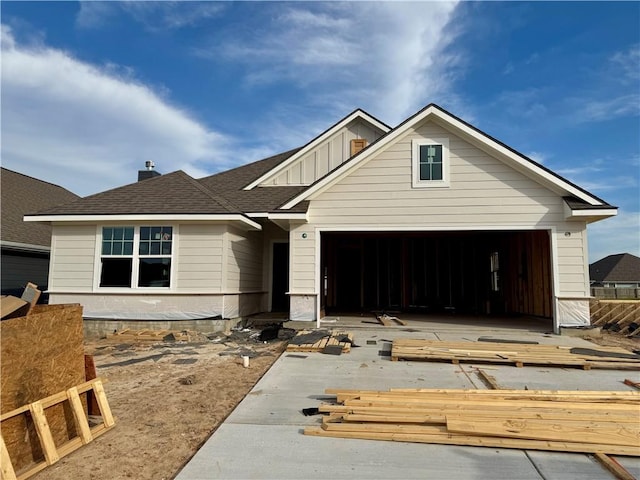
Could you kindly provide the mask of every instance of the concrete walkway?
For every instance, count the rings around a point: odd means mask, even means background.
[[[583,339],[546,333],[547,326],[531,321],[527,323],[505,322],[487,323],[446,319],[428,322],[412,321],[405,327],[382,327],[363,322],[361,318],[338,318],[335,323],[322,325],[328,328],[346,328],[354,333],[354,341],[360,347],[340,356],[311,353],[284,353],[253,389],[178,475],[177,480],[224,479],[433,479],[493,479],[599,480],[615,478],[589,455],[490,448],[420,444],[351,439],[322,438],[302,435],[303,427],[320,423],[320,416],[303,416],[302,408],[317,407],[321,402],[326,388],[375,389],[404,388],[486,388],[477,375],[476,365],[421,362],[393,362],[383,353],[389,351],[394,338],[416,338],[475,341],[480,337],[523,340],[573,346],[594,346]],[[504,388],[600,390],[630,390],[622,382],[626,377],[640,381],[638,372],[606,370],[588,370],[542,367],[478,366],[487,370]],[[634,475],[640,478],[640,458],[617,457],[618,461]]]

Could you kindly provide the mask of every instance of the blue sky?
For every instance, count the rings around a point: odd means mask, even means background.
[[[640,2],[326,2],[4,2],[0,3],[2,27],[2,166],[61,185],[82,196],[133,182],[145,160],[153,160],[161,173],[182,169],[197,178],[302,145],[354,109],[361,108],[393,127],[430,102],[437,104],[619,208],[618,216],[589,226],[590,262],[621,251],[640,255]]]

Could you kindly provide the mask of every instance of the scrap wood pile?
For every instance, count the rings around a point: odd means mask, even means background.
[[[570,367],[578,367],[587,370],[592,368],[613,369],[640,369],[640,356],[620,347],[612,347],[584,348],[548,345],[488,342],[454,342],[414,339],[395,339],[392,345],[391,357],[392,361],[403,360],[449,361],[453,363],[466,362],[513,364],[518,367],[525,365],[540,365]]]
[[[324,329],[310,331],[308,330],[303,330],[297,333],[294,337],[290,339],[286,350],[292,352],[320,352],[334,354],[349,353],[353,342],[353,334],[350,332],[343,332],[336,330],[331,331]]]
[[[305,435],[441,444],[607,454],[633,456],[640,456],[640,392],[601,391],[469,390],[392,389],[388,391],[371,391],[327,389],[325,393],[336,396],[336,404],[321,404],[317,410],[325,415],[321,426],[306,427]]]

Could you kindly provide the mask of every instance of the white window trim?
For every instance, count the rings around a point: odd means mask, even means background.
[[[103,224],[97,225],[96,232],[96,242],[94,266],[93,290],[97,292],[122,293],[167,292],[175,290],[176,259],[176,255],[178,239],[178,225],[164,222],[153,222],[148,224],[143,224],[133,225],[124,223],[110,224]],[[134,233],[133,256],[109,256],[113,258],[132,258],[132,274],[130,287],[101,287],[100,283],[102,263],[102,237],[103,227],[120,227],[134,227]],[[173,231],[172,246],[172,252],[170,256],[164,255],[139,255],[140,233],[140,228],[147,226],[167,226],[172,227]],[[170,258],[171,260],[169,287],[138,287],[137,284],[139,272],[139,258]]]
[[[450,167],[449,138],[423,138],[412,140],[412,188],[448,188],[450,185]],[[442,145],[442,168],[443,180],[420,180],[419,157],[420,147],[424,145]]]

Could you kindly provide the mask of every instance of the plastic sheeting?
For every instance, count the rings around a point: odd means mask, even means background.
[[[561,327],[575,327],[590,326],[590,318],[589,299],[558,299],[558,309],[557,307],[558,325]]]
[[[114,320],[128,319],[129,320],[199,320],[207,319],[218,320],[222,319],[221,315],[211,311],[159,311],[143,312],[121,311],[92,311],[85,308],[83,316],[87,318]]]

